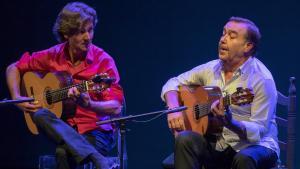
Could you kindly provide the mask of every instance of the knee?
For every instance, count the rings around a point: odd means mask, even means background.
[[[241,153],[238,153],[234,156],[232,164],[232,169],[246,169],[250,167],[251,168],[255,166],[256,166],[256,164],[254,160],[249,155]]]
[[[176,147],[181,146],[188,146],[199,145],[199,146],[205,142],[205,140],[203,136],[197,133],[190,131],[183,131],[181,132],[180,132],[176,138],[175,143],[175,145]]]
[[[32,117],[34,122],[38,124],[43,123],[45,120],[46,119],[53,116],[56,116],[47,109],[39,109],[39,110],[33,113]]]
[[[67,157],[67,153],[65,149],[63,148],[56,148],[56,150],[55,154],[57,159],[67,158],[65,157]]]

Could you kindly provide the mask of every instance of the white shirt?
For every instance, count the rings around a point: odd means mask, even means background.
[[[275,151],[279,157],[280,150],[279,150],[277,134],[278,134],[277,125],[275,121],[276,114],[277,92],[274,80],[270,72],[263,63],[254,57],[250,57],[247,61],[235,71],[232,79],[225,83],[225,77],[222,68],[222,60],[214,60],[196,67],[191,70],[184,73],[167,81],[162,90],[161,96],[163,100],[166,92],[173,90],[179,91],[178,86],[181,85],[188,85],[195,84],[207,86],[218,86],[224,92],[231,94],[235,92],[237,87],[250,88],[254,94],[254,98],[251,104],[241,106],[231,105],[230,108],[233,118],[243,123],[246,128],[247,136],[247,140],[240,140],[237,134],[224,127],[220,137],[219,138],[216,145],[216,149],[221,151],[228,147],[229,145],[237,151],[238,151],[250,145],[260,145],[271,149]]]

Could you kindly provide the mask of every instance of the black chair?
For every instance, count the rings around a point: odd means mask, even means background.
[[[282,128],[284,132],[283,135],[287,134],[285,138],[279,138],[279,144],[281,151],[286,153],[280,153],[285,156],[286,161],[283,165],[279,160],[278,166],[273,169],[286,168],[291,169],[295,169],[295,157],[296,129],[296,96],[295,77],[290,77],[290,83],[288,91],[288,96],[283,95],[282,93],[278,91],[277,110],[278,108],[276,115],[277,115],[276,120],[278,126]],[[284,108],[283,112],[282,113],[280,108]]]

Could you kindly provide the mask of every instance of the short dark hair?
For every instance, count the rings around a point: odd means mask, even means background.
[[[75,34],[79,32],[81,28],[87,21],[91,21],[92,22],[94,27],[95,27],[98,21],[96,11],[91,7],[84,3],[80,2],[73,2],[66,4],[62,10],[60,12],[53,27],[53,32],[56,38],[59,42],[63,42],[67,40],[63,36],[66,35],[70,36]]]
[[[250,42],[253,43],[253,49],[251,51],[251,55],[255,55],[257,51],[258,46],[261,38],[261,35],[258,27],[250,20],[245,18],[239,17],[230,17],[229,21],[247,24],[247,35],[246,39]]]

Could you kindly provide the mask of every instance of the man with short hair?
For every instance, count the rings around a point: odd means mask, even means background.
[[[175,149],[175,169],[200,169],[203,165],[207,169],[211,168],[238,169],[264,169],[274,167],[279,156],[279,147],[277,141],[277,128],[275,120],[275,113],[277,98],[277,92],[273,78],[269,70],[255,56],[258,44],[261,37],[259,30],[253,22],[247,19],[239,17],[231,17],[224,27],[222,36],[219,41],[219,47],[218,49],[219,59],[200,65],[191,70],[169,80],[164,86],[162,90],[162,97],[170,109],[179,106],[179,85],[186,85],[218,86],[223,93],[233,94],[238,87],[248,88],[252,90],[254,96],[252,104],[240,106],[231,105],[225,114],[222,98],[212,103],[210,112],[219,120],[222,127],[222,132],[218,134],[209,134],[201,135],[192,131],[186,131],[185,120],[182,112],[168,114],[168,126],[176,134]]]

